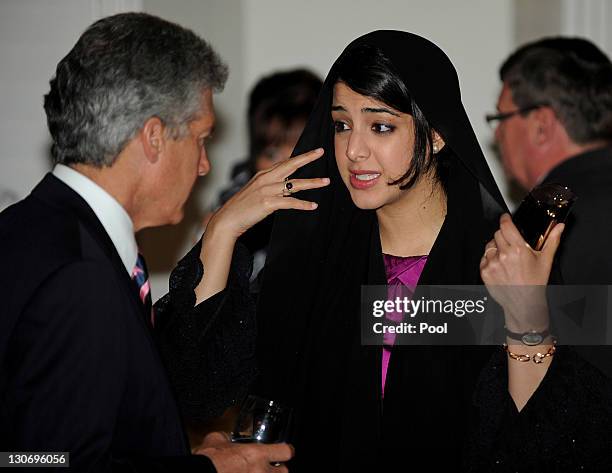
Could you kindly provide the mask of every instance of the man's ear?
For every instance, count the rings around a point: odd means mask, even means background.
[[[559,123],[555,113],[551,107],[541,107],[532,111],[529,118],[530,124],[530,132],[533,143],[539,146],[541,146],[549,142],[554,136],[555,128]]]
[[[445,142],[443,138],[434,130],[433,129],[432,136],[432,150],[433,154],[436,154],[445,146]]]
[[[143,148],[146,159],[151,163],[155,163],[158,159],[164,148],[166,139],[165,132],[165,127],[162,121],[157,117],[150,117],[145,123],[140,133]]]

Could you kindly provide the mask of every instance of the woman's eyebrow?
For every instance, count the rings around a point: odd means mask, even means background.
[[[385,108],[380,108],[366,107],[361,109],[361,112],[368,113],[387,113],[397,117],[401,116],[399,114],[389,109]],[[334,111],[340,111],[345,112],[347,111],[345,107],[341,105],[332,105],[331,110]]]
[[[389,109],[385,108],[373,108],[367,107],[361,109],[362,112],[371,113],[387,113],[397,117],[401,116],[399,114]]]

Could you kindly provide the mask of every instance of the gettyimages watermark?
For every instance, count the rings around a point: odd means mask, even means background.
[[[403,286],[363,286],[361,296],[361,338],[364,345],[497,345],[505,342],[511,326],[519,335],[545,333],[555,337],[559,343],[567,345],[612,345],[612,286],[535,286],[493,287],[489,290],[483,285],[467,286],[418,286],[416,290]],[[505,311],[497,301],[503,302]]]

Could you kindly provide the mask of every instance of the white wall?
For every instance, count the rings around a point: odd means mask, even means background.
[[[516,26],[515,44],[518,45],[536,40],[544,36],[555,36],[559,35],[584,37],[592,41],[610,56],[612,56],[612,34],[609,27],[612,21],[612,2],[608,0],[515,0]]]
[[[43,95],[49,91],[49,81],[54,74],[56,65],[68,52],[86,27],[101,16],[140,8],[140,0],[0,0],[0,141],[2,148],[0,155],[0,210],[27,195],[32,188],[51,167],[50,148],[51,144],[43,108]]]
[[[561,13],[561,26],[560,33],[565,35],[586,37],[595,43],[609,55],[612,53],[612,32],[610,32],[610,24],[612,20],[612,3],[608,0],[559,0]]]
[[[67,53],[83,30],[92,20],[90,3],[79,0],[63,0],[59,2],[48,2],[32,0],[1,0],[0,5],[0,141],[2,145],[0,153],[0,211],[9,201],[8,195],[16,199],[22,199],[50,167],[50,142],[43,107],[43,95],[49,91],[49,81],[54,73],[57,62]]]

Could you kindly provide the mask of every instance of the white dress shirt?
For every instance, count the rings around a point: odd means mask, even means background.
[[[52,174],[63,182],[83,198],[91,208],[101,223],[110,238],[130,276],[135,265],[138,255],[138,250],[134,234],[133,223],[130,217],[122,205],[100,186],[84,175],[67,166],[59,164],[54,167]]]

